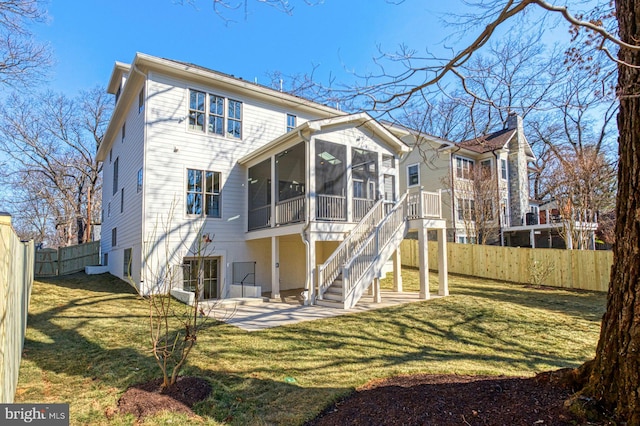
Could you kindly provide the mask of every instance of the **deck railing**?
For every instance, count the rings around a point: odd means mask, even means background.
[[[342,270],[343,265],[371,234],[372,231],[382,219],[384,216],[384,201],[380,199],[353,229],[349,234],[323,264],[318,267],[318,283],[319,289],[318,296],[321,300],[322,295],[338,276]]]
[[[343,268],[343,297],[349,294],[358,283],[379,256],[384,247],[391,241],[406,219],[406,211],[405,194],[393,208],[390,213],[386,215],[378,225],[374,227],[371,233],[358,250],[356,250],[345,264]]]
[[[284,224],[300,222],[305,220],[305,203],[306,198],[305,194],[300,196],[281,201],[276,204],[276,223],[280,225]]]
[[[360,221],[373,206],[376,201],[372,199],[357,198],[353,198],[352,220],[355,222]]]
[[[317,194],[316,199],[317,208],[316,209],[316,219],[320,220],[341,221],[346,221],[346,197],[337,195]]]
[[[248,211],[248,229],[252,230],[265,228],[270,226],[271,212],[271,205],[266,205]]]
[[[419,218],[435,218],[439,219],[442,217],[441,204],[441,192],[436,192],[419,191],[415,192],[410,192],[407,197],[407,217],[412,219]]]

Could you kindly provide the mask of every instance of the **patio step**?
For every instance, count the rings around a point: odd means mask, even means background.
[[[332,300],[328,299],[324,298],[326,299],[316,299],[315,304],[321,306],[338,309],[344,309],[344,303],[341,301]]]

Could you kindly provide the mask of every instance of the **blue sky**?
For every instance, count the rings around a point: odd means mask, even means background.
[[[361,73],[375,70],[372,58],[378,55],[378,46],[387,51],[395,51],[402,42],[422,52],[426,48],[435,49],[452,30],[441,25],[442,6],[452,12],[456,3],[415,0],[391,3],[387,0],[326,0],[317,6],[306,6],[302,0],[290,0],[295,7],[291,16],[252,0],[248,4],[248,15],[245,20],[244,10],[228,11],[225,16],[234,22],[226,22],[214,14],[210,0],[197,0],[196,7],[171,0],[49,0],[49,22],[33,27],[37,39],[51,43],[56,63],[47,87],[71,95],[97,85],[106,86],[115,61],[129,63],[137,52],[194,63],[264,84],[269,84],[267,72],[280,71],[287,75],[309,72],[317,65],[315,77],[324,83],[331,74],[344,83],[351,77],[346,70]]]

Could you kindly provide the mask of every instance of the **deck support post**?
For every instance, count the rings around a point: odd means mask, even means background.
[[[438,296],[449,296],[448,281],[448,257],[446,235],[446,228],[441,228],[437,230],[438,244],[438,275],[439,283]]]
[[[424,221],[421,221],[418,231],[418,245],[420,284],[419,298],[425,300],[430,299],[429,284],[429,275],[427,230]]]
[[[393,268],[393,281],[394,285],[393,288],[395,292],[403,292],[403,287],[401,271],[401,258],[400,245],[394,252],[392,256]]]
[[[271,288],[272,286],[271,297],[273,299],[280,299],[280,290],[279,285],[280,281],[279,276],[279,237],[275,236],[271,236]]]
[[[374,303],[381,303],[381,296],[380,281],[380,277],[375,277],[373,283],[373,299]]]

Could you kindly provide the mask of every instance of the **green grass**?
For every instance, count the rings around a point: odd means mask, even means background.
[[[527,375],[558,368],[578,366],[594,354],[605,302],[605,294],[536,289],[488,280],[449,276],[450,297],[249,333],[228,325],[212,321],[201,333],[183,374],[208,378],[214,390],[210,398],[196,407],[200,421],[168,413],[146,420],[145,424],[253,424],[300,424],[314,416],[333,401],[372,379],[402,374],[435,373]],[[133,424],[133,417],[117,416],[108,421],[104,412],[114,410],[119,397],[129,385],[157,377],[159,372],[148,349],[148,306],[127,284],[108,276],[87,276],[80,274],[63,279],[35,282],[33,290],[24,352],[15,402],[70,402],[71,424]],[[404,291],[418,289],[417,270],[403,270]],[[431,292],[437,292],[437,275],[432,275]],[[384,280],[383,287],[390,288],[389,280]]]

